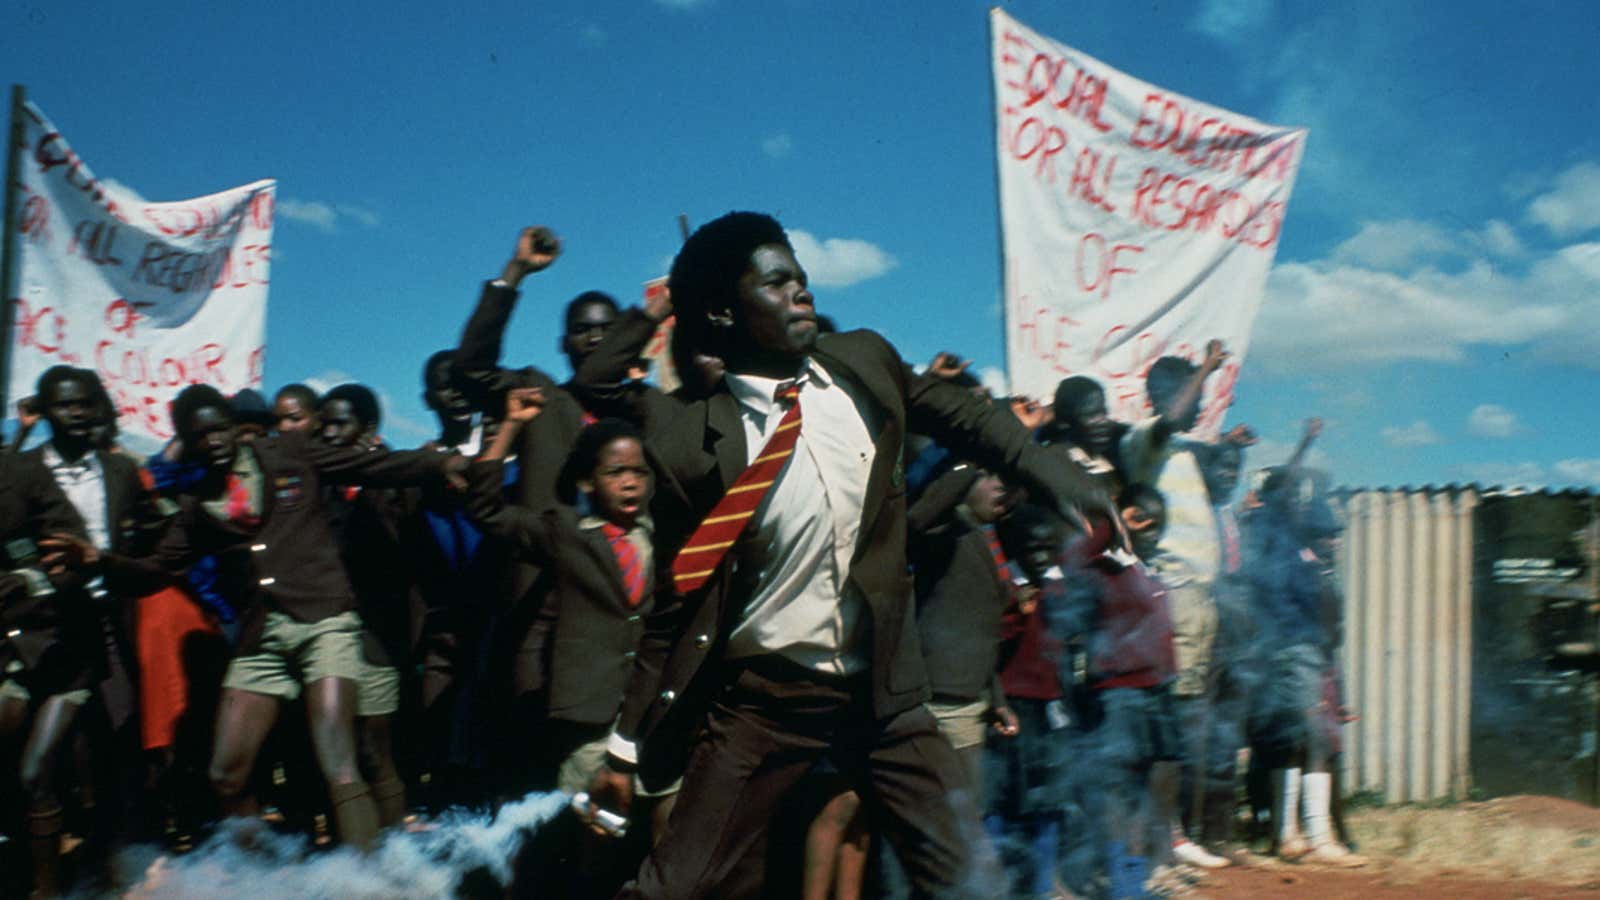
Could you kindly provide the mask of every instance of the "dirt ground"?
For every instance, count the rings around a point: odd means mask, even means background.
[[[1368,864],[1355,870],[1265,860],[1260,865],[1230,868],[1211,873],[1187,896],[1198,898],[1243,898],[1312,897],[1333,900],[1386,900],[1390,898],[1441,897],[1481,900],[1515,900],[1519,898],[1600,898],[1600,809],[1556,798],[1520,796],[1441,807],[1393,807],[1355,812],[1348,817],[1352,834]]]

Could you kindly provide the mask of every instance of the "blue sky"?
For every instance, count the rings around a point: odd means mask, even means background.
[[[545,222],[564,235],[566,255],[530,282],[508,339],[508,361],[568,374],[555,349],[560,305],[582,289],[599,288],[631,302],[675,251],[678,213],[700,223],[735,207],[777,212],[793,233],[825,314],[886,333],[912,361],[949,348],[997,370],[1003,362],[986,3],[658,0],[479,4],[468,13],[409,3],[127,4],[18,0],[0,6],[0,76],[22,84],[95,171],[158,201],[196,196],[268,176],[278,179],[279,203],[269,310],[267,382],[362,380],[384,391],[392,441],[415,444],[433,431],[418,398],[420,361],[456,340],[482,280],[496,275],[520,226]],[[1253,423],[1266,439],[1253,461],[1278,462],[1307,414],[1329,420],[1319,460],[1350,485],[1492,482],[1600,485],[1599,411],[1591,404],[1600,357],[1600,128],[1594,120],[1600,18],[1588,4],[1281,4],[1251,0],[1156,4],[1027,2],[1004,5],[1021,22],[1140,78],[1265,121],[1312,130],[1231,421]]]

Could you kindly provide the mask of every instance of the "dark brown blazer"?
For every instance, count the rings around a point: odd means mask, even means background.
[[[644,619],[652,609],[653,593],[647,580],[646,593],[637,606],[630,605],[615,554],[600,528],[583,528],[575,510],[559,504],[538,512],[505,503],[501,495],[502,465],[498,462],[478,461],[469,470],[471,493],[468,512],[484,533],[508,543],[515,553],[545,568],[552,582],[530,634],[533,652],[540,663],[540,688],[546,691],[548,717],[585,724],[609,724],[616,718],[644,632]]]
[[[911,577],[906,564],[907,523],[902,443],[909,432],[929,435],[962,456],[993,470],[1010,473],[1059,502],[1071,502],[1090,490],[1081,473],[1051,463],[1011,413],[936,378],[916,375],[883,337],[865,330],[820,336],[813,357],[834,376],[849,381],[876,410],[875,459],[866,490],[861,526],[848,577],[869,608],[874,714],[881,719],[906,711],[930,697],[916,630]],[[639,772],[649,786],[664,784],[679,774],[692,730],[701,721],[707,700],[722,683],[720,661],[724,642],[754,585],[740,581],[729,557],[703,589],[688,596],[666,595],[671,558],[746,466],[748,455],[738,403],[723,385],[707,398],[691,400],[646,390],[632,392],[658,475],[653,513],[657,529],[658,597],[617,727],[623,736],[642,741]],[[614,328],[596,354],[611,354],[578,374],[580,388],[593,376],[597,391],[615,385],[617,368],[602,372],[605,363],[621,360],[631,333]]]
[[[181,495],[175,523],[167,529],[156,552],[156,563],[165,571],[181,575],[200,557],[215,556],[218,565],[217,588],[240,613],[239,654],[254,652],[260,639],[266,611],[274,609],[302,622],[314,622],[355,608],[354,596],[322,500],[324,484],[357,484],[369,487],[404,487],[418,485],[441,476],[446,456],[429,450],[395,451],[332,447],[298,433],[259,438],[238,451],[255,454],[263,479],[261,518],[256,528],[245,528],[213,516],[194,493]]]
[[[61,630],[64,622],[69,632],[89,618],[79,581],[75,585],[61,584],[57,592],[35,595],[25,577],[8,570],[19,561],[12,559],[0,575],[0,673],[10,662],[21,661],[28,670],[49,664],[65,677],[82,668],[82,659],[46,660],[52,656],[66,655],[79,656],[63,644]],[[36,453],[0,453],[0,543],[19,556],[25,545],[34,545],[48,534],[65,533],[86,537],[83,522]],[[90,646],[98,646],[93,630],[83,636]],[[86,683],[56,687],[84,687]]]

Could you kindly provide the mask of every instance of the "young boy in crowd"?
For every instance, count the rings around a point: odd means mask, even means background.
[[[539,388],[515,388],[507,393],[505,421],[469,472],[469,514],[486,535],[502,540],[553,578],[533,631],[542,668],[537,688],[545,701],[539,764],[548,783],[569,794],[585,790],[603,760],[610,730],[619,710],[654,598],[655,568],[651,522],[647,511],[654,481],[638,429],[618,419],[602,419],[581,431],[560,481],[580,491],[590,514],[582,515],[564,503],[539,511],[505,503],[502,464],[521,438],[520,432],[542,412],[546,398]],[[584,856],[570,886],[575,896],[597,895],[595,879],[629,874],[616,865],[606,874],[595,863],[597,847],[580,849]],[[664,825],[670,801],[657,804],[654,819],[657,836]]]

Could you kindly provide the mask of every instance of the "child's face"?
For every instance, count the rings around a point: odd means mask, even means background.
[[[1166,513],[1163,505],[1148,499],[1144,499],[1137,503],[1125,507],[1120,511],[1124,526],[1128,533],[1136,555],[1147,560],[1156,552],[1166,524]]]
[[[594,507],[601,517],[624,528],[631,528],[648,504],[652,489],[652,476],[639,441],[631,437],[622,437],[609,442],[601,449],[592,477],[580,482],[580,488],[589,494]]]

